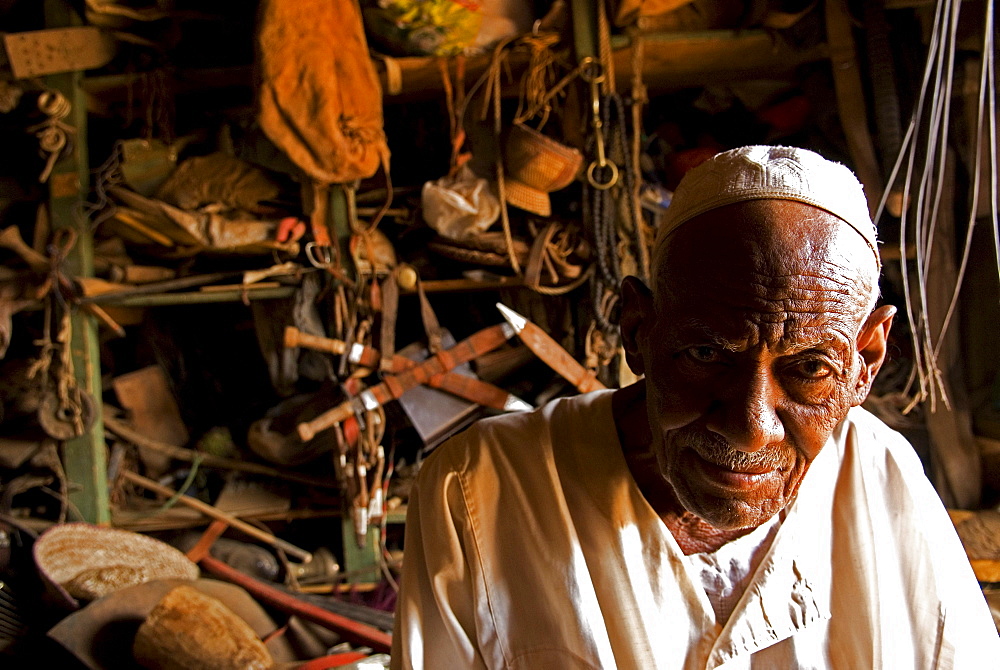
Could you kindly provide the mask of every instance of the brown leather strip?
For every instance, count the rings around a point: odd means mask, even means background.
[[[481,330],[449,349],[441,352],[408,370],[396,375],[387,375],[384,381],[368,390],[380,405],[394,398],[400,397],[406,390],[427,382],[433,376],[447,371],[456,366],[471,360],[498,347],[507,340],[508,329],[505,324],[499,324]],[[311,439],[318,432],[342,421],[354,413],[354,406],[350,400],[322,414],[311,421],[298,424],[297,431],[300,438],[304,441]]]
[[[443,332],[440,326],[435,313],[427,297],[418,274],[416,282],[416,287],[420,303],[420,310],[424,328],[427,337],[428,349],[432,354],[438,353],[442,348],[442,344]]]
[[[428,381],[428,385],[440,389],[457,396],[494,409],[504,410],[509,396],[507,392],[500,388],[472,377],[449,372],[434,376]]]
[[[533,289],[537,289],[541,284],[541,270],[548,246],[558,228],[558,224],[551,223],[534,239],[525,268],[524,279],[526,286]]]
[[[382,354],[381,367],[383,371],[389,370],[395,351],[395,334],[397,319],[399,288],[397,280],[399,269],[397,266],[390,274],[382,284],[382,308],[379,346]]]
[[[398,376],[387,375],[384,379],[384,383],[393,398],[398,398],[402,396],[408,388],[408,385],[404,384],[402,380]]]

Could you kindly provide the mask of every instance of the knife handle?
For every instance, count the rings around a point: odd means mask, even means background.
[[[284,333],[284,338],[283,343],[285,348],[301,347],[329,353],[337,355],[342,355],[346,350],[346,345],[343,341],[329,338],[321,337],[305,333],[301,331],[293,326],[286,326]]]
[[[311,420],[298,424],[296,429],[299,437],[304,443],[311,440],[315,435],[324,430],[340,423],[354,415],[354,410],[350,401],[346,401]]]
[[[283,343],[285,348],[300,347],[338,355],[344,354],[348,349],[348,345],[342,340],[317,336],[305,333],[292,326],[286,326]],[[367,367],[377,366],[381,357],[378,351],[370,347],[354,344],[351,348],[351,362]],[[355,347],[359,348],[355,356]]]

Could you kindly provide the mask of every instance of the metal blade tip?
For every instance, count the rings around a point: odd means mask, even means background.
[[[504,410],[509,412],[514,411],[530,411],[534,409],[532,405],[516,396],[509,394],[504,404]]]
[[[526,318],[503,304],[498,302],[496,306],[500,311],[505,320],[519,333],[523,330],[527,322]]]

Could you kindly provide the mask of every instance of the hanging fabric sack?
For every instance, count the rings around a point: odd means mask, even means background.
[[[265,0],[262,4],[259,38],[260,102],[259,121],[264,132],[300,168],[315,181],[323,184],[351,182],[374,175],[381,165],[388,173],[389,150],[384,132],[380,84],[370,58],[357,0]]]

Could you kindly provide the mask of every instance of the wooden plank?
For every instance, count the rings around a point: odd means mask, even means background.
[[[883,182],[871,135],[868,129],[868,115],[861,75],[858,64],[856,44],[853,35],[853,24],[845,0],[827,0],[825,4],[826,14],[827,38],[829,42],[831,65],[838,110],[854,169],[863,185],[870,212],[875,214],[883,192]]]
[[[116,377],[112,383],[120,403],[130,414],[129,423],[139,433],[176,447],[183,447],[189,441],[189,433],[182,419],[167,376],[160,366],[154,365]],[[141,460],[148,470],[147,474],[155,478],[166,472],[171,460],[169,455],[139,446],[138,450]]]
[[[926,423],[930,437],[936,486],[947,506],[965,509],[976,509],[979,505],[982,489],[982,469],[979,450],[973,432],[961,356],[958,326],[954,319],[949,330],[942,336],[941,329],[957,278],[954,210],[955,156],[950,150],[947,160],[944,186],[934,235],[933,252],[927,277],[927,311],[934,343],[943,337],[939,362],[943,383],[950,400],[950,409],[939,402],[933,412],[926,406]]]

